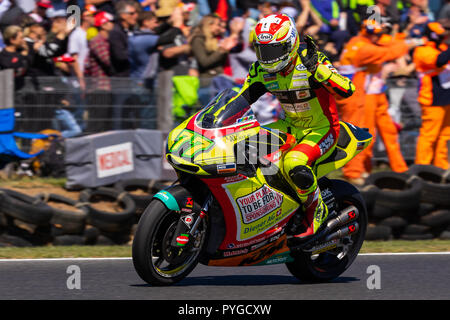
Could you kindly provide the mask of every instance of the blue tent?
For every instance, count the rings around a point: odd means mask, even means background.
[[[50,136],[43,134],[19,132],[14,132],[15,121],[14,108],[8,108],[4,109],[0,109],[0,170],[7,164],[11,162],[29,159],[41,154],[43,150],[39,152],[32,154],[27,153],[19,149],[19,147],[17,146],[15,138],[30,139],[40,139],[47,138]]]

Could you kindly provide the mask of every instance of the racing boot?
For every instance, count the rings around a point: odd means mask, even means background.
[[[303,205],[305,214],[305,218],[302,222],[306,230],[294,236],[295,238],[305,240],[316,233],[316,232],[328,216],[328,208],[324,202],[319,188],[317,184],[317,179],[309,166],[300,165],[296,167],[289,172],[289,176],[291,180],[296,186],[297,195],[298,195]]]

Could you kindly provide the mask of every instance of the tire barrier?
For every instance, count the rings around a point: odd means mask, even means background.
[[[366,202],[369,215],[369,224],[366,240],[388,240],[392,239],[413,240],[444,239],[449,239],[450,233],[450,170],[446,171],[431,165],[412,165],[406,173],[400,173],[384,171],[371,174],[366,180],[365,185],[359,188]]]
[[[94,189],[87,189],[80,191],[77,200],[56,193],[41,193],[31,196],[15,190],[0,188],[0,247],[20,247],[44,245],[66,246],[77,245],[118,245],[130,243],[134,234],[139,217],[144,210],[155,193],[168,186],[162,183],[149,180],[133,179],[129,181],[125,180],[111,187],[102,187]],[[133,194],[134,190],[139,190],[139,194]]]
[[[152,199],[154,194],[167,187],[168,186],[160,182],[155,180],[137,179],[131,179],[127,180],[123,180],[115,183],[114,188],[122,192],[124,191],[129,193],[130,197],[134,200],[136,207],[136,213],[140,216],[150,203]]]
[[[15,246],[31,246],[52,244],[60,246],[77,245],[113,245],[130,243],[140,216],[155,193],[168,186],[158,181],[135,179],[121,181],[109,187],[82,190],[76,200],[54,193],[42,193],[32,196],[10,189],[0,188],[0,247]],[[406,173],[378,172],[370,175],[360,190],[367,204],[369,216],[369,224],[366,236],[366,240],[387,240],[398,239],[407,240],[450,239],[450,172],[431,166],[413,166]]]

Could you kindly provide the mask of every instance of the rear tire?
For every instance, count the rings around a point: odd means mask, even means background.
[[[349,268],[358,254],[364,240],[368,222],[367,211],[364,201],[360,193],[351,185],[343,181],[336,180],[332,180],[336,200],[339,211],[338,212],[349,206],[353,205],[359,210],[359,216],[356,221],[359,223],[359,231],[350,236],[351,246],[346,255],[341,259],[337,258],[339,247],[319,254],[317,258],[313,259],[311,253],[300,251],[291,254],[294,258],[293,262],[286,263],[288,270],[298,279],[303,282],[310,283],[327,282],[336,278]]]
[[[159,286],[163,286],[175,284],[183,279],[194,269],[198,262],[201,250],[206,241],[206,222],[203,218],[203,223],[198,227],[199,235],[196,240],[191,237],[190,243],[186,247],[176,248],[169,245],[177,224],[180,217],[180,213],[167,209],[161,201],[154,199],[144,212],[139,222],[133,242],[132,249],[133,264],[138,274],[143,280],[152,285]],[[173,258],[175,254],[177,257]]]

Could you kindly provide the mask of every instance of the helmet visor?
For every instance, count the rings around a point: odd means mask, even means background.
[[[289,42],[273,44],[261,44],[255,43],[255,52],[259,62],[268,64],[276,62],[283,59],[289,55],[290,47]]]

